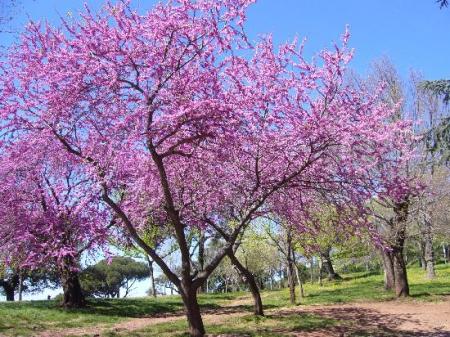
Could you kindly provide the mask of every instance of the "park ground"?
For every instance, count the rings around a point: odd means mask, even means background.
[[[392,293],[384,291],[382,275],[374,274],[356,273],[344,275],[344,281],[326,283],[322,286],[308,283],[305,286],[305,297],[295,306],[289,305],[287,289],[261,292],[267,315],[261,319],[252,315],[251,296],[247,293],[206,294],[200,297],[206,329],[210,336],[282,337],[287,336],[322,337],[328,336],[345,337],[385,336],[450,337],[450,265],[437,265],[437,278],[431,281],[426,279],[425,272],[418,268],[409,268],[409,274],[412,297],[408,299],[396,300]],[[12,336],[67,337],[73,336],[108,337],[177,337],[186,336],[187,325],[182,312],[182,305],[178,296],[167,296],[156,299],[149,298],[129,299],[91,300],[88,308],[80,310],[62,310],[55,301],[42,301],[0,304],[0,336]]]

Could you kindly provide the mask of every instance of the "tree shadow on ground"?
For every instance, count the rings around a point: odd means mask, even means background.
[[[336,319],[339,323],[326,329],[319,329],[314,332],[317,334],[304,335],[309,337],[318,336],[355,337],[364,337],[368,336],[379,337],[450,337],[450,331],[439,329],[430,329],[420,321],[411,317],[410,315],[401,315],[383,314],[375,310],[363,308],[332,307],[328,308],[313,309],[313,313],[319,315],[325,319]],[[404,330],[399,327],[404,323],[416,327],[411,330]],[[293,334],[292,336],[301,336]]]

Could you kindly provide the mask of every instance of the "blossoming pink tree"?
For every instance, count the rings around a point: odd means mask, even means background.
[[[3,149],[0,167],[0,176],[2,183],[0,187],[1,202],[3,206],[0,212],[0,235],[1,241],[0,254],[5,257],[6,265],[13,263],[31,271],[36,268],[44,268],[58,275],[64,292],[63,305],[67,307],[78,307],[85,304],[78,278],[80,256],[86,251],[101,247],[107,238],[109,213],[99,203],[99,196],[91,193],[86,193],[86,189],[90,189],[89,181],[83,177],[70,159],[46,155],[44,148],[38,145],[38,139],[32,143],[38,147],[39,151],[27,141],[16,142],[13,148]]]
[[[179,290],[185,306],[191,336],[201,336],[205,333],[197,300],[197,290],[220,262],[232,249],[239,235],[254,219],[271,211],[270,203],[283,198],[292,190],[300,191],[333,189],[335,194],[345,183],[352,187],[352,201],[366,195],[357,192],[359,164],[376,165],[377,154],[386,151],[386,135],[402,129],[400,124],[386,124],[392,111],[378,104],[374,95],[347,87],[343,79],[345,67],[353,54],[346,47],[348,33],[344,37],[343,46],[320,53],[317,63],[304,61],[298,43],[286,44],[275,52],[271,38],[265,38],[255,47],[250,46],[242,29],[249,0],[180,0],[157,5],[144,16],[134,12],[126,4],[108,5],[98,14],[86,10],[78,21],[64,22],[62,29],[34,23],[29,25],[20,42],[10,50],[7,61],[2,63],[0,79],[2,131],[6,143],[13,147],[18,142],[32,151],[46,154],[41,158],[64,158],[80,167],[79,175],[87,177],[92,184],[86,195],[100,195],[105,205],[114,213],[127,236],[144,250]],[[195,270],[186,236],[189,229],[196,227],[225,234],[223,246],[202,270]],[[150,221],[170,227],[178,245],[182,272],[178,275],[142,237]]]

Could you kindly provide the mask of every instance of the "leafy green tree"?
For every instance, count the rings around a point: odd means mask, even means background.
[[[448,0],[436,0],[436,1],[439,5],[441,9],[448,6],[449,3]]]
[[[123,297],[126,297],[132,289],[132,287],[136,281],[145,279],[149,276],[148,272],[148,268],[146,264],[135,260],[129,257],[124,257],[116,256],[109,261],[105,259],[92,266],[87,267],[86,269],[82,271],[80,279],[82,288],[85,294],[89,296],[102,297],[119,297],[121,288],[125,288],[125,293]]]

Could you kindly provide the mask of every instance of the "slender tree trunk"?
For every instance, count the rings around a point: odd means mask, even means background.
[[[203,271],[204,270],[205,260],[205,247],[206,237],[203,231],[201,231],[199,241],[198,251],[198,255],[199,271]],[[206,282],[204,282],[199,289],[201,293],[205,293],[206,291]]]
[[[295,255],[294,251],[292,254],[293,258],[293,262],[295,267],[295,272],[299,287],[300,287],[300,298],[303,299],[304,297],[304,292],[303,283],[299,272],[299,268],[296,261]]]
[[[314,259],[315,258],[311,257],[310,266],[310,281],[312,285],[314,281]]]
[[[21,271],[19,274],[18,295],[18,300],[21,301],[22,301],[23,289],[23,274]]]
[[[427,278],[430,279],[434,279],[436,275],[435,273],[434,262],[433,243],[432,226],[431,222],[427,219],[426,218],[425,225],[424,239],[425,245],[425,249],[424,253],[425,261],[426,265],[425,266],[427,273]]]
[[[294,268],[293,263],[292,261],[288,261],[287,269],[288,277],[288,282],[290,302],[292,304],[296,304],[295,282]]]
[[[426,244],[424,239],[420,240],[419,249],[420,247],[420,258],[419,256],[420,267],[424,270],[426,270],[426,261],[425,256]]]
[[[155,299],[157,296],[156,288],[155,284],[154,271],[153,265],[154,261],[150,259],[150,258],[147,254],[146,256],[147,261],[149,268],[149,274],[151,283],[151,287],[150,290],[151,294]]]
[[[320,286],[323,286],[322,274],[323,268],[323,263],[322,258],[323,257],[319,256],[319,260],[318,273],[318,281]]]
[[[243,279],[243,280],[248,286],[253,298],[254,302],[254,314],[258,316],[264,316],[263,306],[259,290],[254,276],[248,269],[244,267],[236,257],[232,251],[228,255],[233,265],[237,268]]]
[[[393,262],[393,258],[391,252],[386,251],[382,250],[381,253],[383,265],[384,273],[384,289],[387,290],[393,290],[395,285],[395,279]]]
[[[292,304],[296,304],[295,282],[294,269],[293,251],[292,236],[291,228],[288,228],[286,233],[287,237],[286,236],[287,250],[286,254],[287,262],[287,270],[288,282],[290,298],[290,303]]]
[[[322,251],[321,252],[322,264],[322,268],[326,270],[328,280],[330,281],[335,280],[341,280],[342,278],[339,274],[335,272],[332,262],[330,254],[331,249],[332,248],[328,247]]]
[[[63,290],[63,301],[62,306],[69,308],[73,308],[84,307],[86,303],[84,297],[79,280],[79,275],[74,262],[72,258],[65,258],[65,264],[61,270],[61,278]]]
[[[447,244],[443,244],[442,246],[443,250],[443,254],[444,262],[445,264],[449,263],[450,257],[450,246]]]
[[[191,337],[202,337],[205,335],[205,331],[199,305],[197,299],[197,289],[195,289],[189,281],[187,282],[183,282],[182,288],[180,291],[182,297],[189,326],[189,332]]]
[[[395,217],[393,225],[393,244],[392,251],[394,275],[395,287],[395,292],[397,297],[405,297],[409,296],[409,286],[407,276],[406,265],[404,257],[404,244],[406,236],[406,222],[408,213],[409,203],[408,201],[404,201],[396,204],[394,208],[395,213]]]

